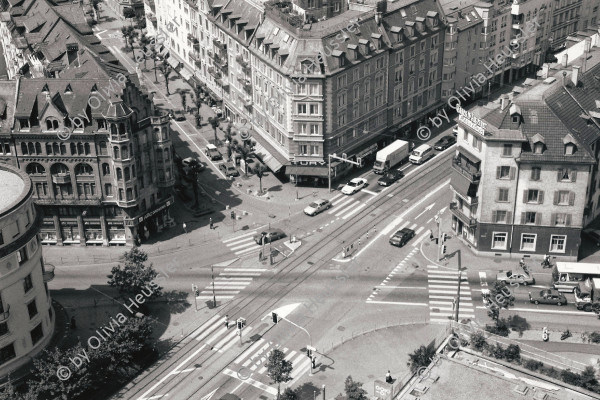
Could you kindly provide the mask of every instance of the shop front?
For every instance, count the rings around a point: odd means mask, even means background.
[[[57,230],[55,226],[53,218],[44,218],[39,234],[40,238],[42,244],[57,244]]]
[[[126,235],[125,226],[123,220],[115,220],[107,219],[106,221],[108,229],[108,241],[109,245],[126,245]]]
[[[304,165],[294,164],[286,166],[286,175],[289,175],[290,182],[295,184],[296,186],[301,185],[323,186],[327,185],[329,175],[327,165]]]
[[[99,218],[92,218],[83,220],[84,229],[84,233],[86,242],[86,245],[104,245],[104,237],[101,222]]]
[[[80,232],[78,223],[76,219],[67,219],[63,218],[60,222],[61,228],[61,233],[63,241],[63,244],[67,245],[76,244],[80,244]]]
[[[140,243],[146,240],[156,233],[160,232],[165,228],[173,224],[172,220],[169,213],[169,207],[175,202],[172,195],[168,199],[159,204],[152,210],[144,214],[131,218],[124,218],[124,227],[128,227],[131,231],[131,235],[136,243]]]

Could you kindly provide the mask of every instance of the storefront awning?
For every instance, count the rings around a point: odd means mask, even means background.
[[[184,68],[179,72],[183,79],[187,81],[189,81],[192,77],[193,74]]]
[[[477,189],[478,185],[470,182],[467,178],[455,171],[451,175],[450,185],[453,190],[463,197],[476,197]]]
[[[256,141],[256,144],[254,152],[261,160],[272,172],[277,173],[288,161],[283,155],[279,154],[279,152],[257,133],[251,130],[252,134],[252,138]]]
[[[315,177],[328,177],[328,170],[326,166],[316,166],[294,165],[286,165],[286,175],[312,176]]]
[[[180,63],[180,61],[174,57],[169,57],[167,60],[168,64],[174,69],[176,69],[179,67]]]
[[[459,154],[465,158],[471,163],[475,165],[477,165],[481,163],[481,160],[479,159],[474,155],[467,151],[462,147],[459,150]]]

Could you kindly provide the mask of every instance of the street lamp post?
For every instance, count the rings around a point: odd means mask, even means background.
[[[215,309],[217,305],[216,300],[215,290],[214,283],[214,267],[215,266],[211,265],[211,277],[212,283],[213,301],[213,306]]]
[[[458,322],[459,318],[459,305],[460,301],[461,285],[462,267],[461,269],[461,251],[460,249],[456,251],[458,264],[458,284],[457,295],[455,311],[455,322]]]

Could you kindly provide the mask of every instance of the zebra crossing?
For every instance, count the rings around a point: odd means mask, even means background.
[[[333,215],[337,218],[347,219],[353,215],[357,213],[367,205],[366,203],[356,200],[341,193],[339,193],[329,200],[333,207],[327,212],[329,215]]]
[[[430,323],[447,323],[449,319],[454,317],[454,304],[457,293],[459,273],[458,271],[441,269],[436,266],[429,265],[427,268],[430,314]],[[466,274],[463,274],[460,278],[459,319],[466,318],[475,318],[471,292]]]
[[[286,360],[292,362],[293,369],[291,375],[292,379],[286,386],[291,386],[306,373],[311,369],[310,360],[301,350],[284,347],[279,344],[261,337],[239,355],[228,367],[223,370],[223,374],[240,379],[272,395],[278,394],[276,389],[260,381],[270,382],[267,372],[266,361],[270,352],[274,349],[278,349],[284,353]],[[217,314],[210,319],[190,335],[189,340],[194,340],[207,345],[214,352],[222,353],[230,349],[235,345],[240,345],[239,335],[234,323],[230,321],[229,327],[225,325],[226,318]],[[243,328],[242,339],[247,346],[246,339],[252,336],[253,327],[249,325]]]
[[[252,268],[225,268],[218,276],[214,278],[214,287],[212,283],[205,287],[196,298],[197,300],[202,301],[213,300],[213,291],[217,300],[230,300],[232,299],[251,283],[253,279],[261,275],[261,274],[268,269]]]
[[[257,234],[257,231],[253,231],[233,238],[226,239],[222,241],[235,255],[239,256],[243,256],[251,254],[260,252],[261,246],[255,243],[253,236]]]

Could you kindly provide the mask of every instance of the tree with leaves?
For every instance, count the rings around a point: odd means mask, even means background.
[[[120,29],[125,39],[126,45],[126,50],[129,46],[133,52],[133,56],[134,60],[136,59],[134,47],[134,42],[135,40],[138,36],[138,32],[131,26],[125,26]]]
[[[409,360],[407,364],[409,366],[412,373],[416,373],[421,367],[425,367],[429,365],[433,359],[436,353],[435,344],[433,342],[426,346],[421,346],[416,350],[413,353],[409,354]]]
[[[169,88],[169,77],[172,72],[172,68],[168,62],[166,58],[163,58],[159,66],[159,68],[165,79],[165,83],[166,87],[167,95],[170,95]]]
[[[139,40],[140,46],[142,49],[141,54],[142,52],[142,56],[144,63],[144,69],[146,72],[147,68],[147,65],[148,47],[152,42],[152,40],[144,33],[142,33]]]
[[[179,91],[179,93],[181,100],[181,106],[184,113],[186,112],[187,106],[187,93],[184,91]]]
[[[199,163],[195,158],[189,163],[188,175],[190,179],[192,184],[192,188],[194,196],[194,207],[199,207],[199,195],[198,176],[202,169],[201,165]]]
[[[488,306],[488,315],[491,319],[497,323],[499,321],[500,309],[507,309],[514,305],[515,296],[514,296],[513,292],[505,282],[501,281],[495,281],[490,290],[489,298],[491,303]]]
[[[161,288],[152,281],[159,275],[150,263],[149,267],[144,264],[148,258],[147,254],[136,246],[124,254],[124,265],[119,264],[112,268],[111,272],[108,276],[108,284],[113,287],[117,287],[121,294],[136,295],[143,293],[148,297],[159,297],[162,295]],[[145,294],[150,291],[150,295]]]
[[[277,399],[280,400],[280,388],[281,382],[288,382],[292,379],[291,374],[293,367],[292,362],[285,359],[285,354],[281,351],[277,349],[273,349],[269,354],[266,364],[267,369],[267,373],[273,383],[277,383]]]
[[[368,398],[366,395],[367,392],[362,388],[363,383],[353,380],[350,374],[346,379],[345,384],[345,388],[346,396],[348,400],[367,400]]]
[[[0,400],[39,400],[37,395],[33,389],[29,388],[28,392],[24,393],[19,392],[14,386],[9,375],[8,381],[0,390]]]
[[[288,388],[285,389],[281,396],[281,400],[300,400],[300,396],[298,392],[298,390],[294,390],[288,387]]]
[[[132,19],[136,17],[136,14],[134,10],[130,7],[126,7],[124,8],[123,9],[123,17],[126,19]]]
[[[68,350],[64,351],[58,348],[50,350],[45,350],[44,355],[33,360],[34,366],[33,376],[35,377],[30,385],[30,390],[34,393],[38,399],[48,399],[65,400],[76,399],[84,393],[92,388],[92,378],[90,366],[82,355],[87,354],[85,349],[79,343],[76,346]],[[70,378],[63,380],[58,378],[57,372],[60,367],[69,368],[71,373]],[[82,362],[78,368],[69,360],[77,358]]]
[[[256,175],[259,179],[259,193],[263,193],[262,183],[262,179],[266,174],[268,170],[264,165],[260,164],[256,167],[255,172]]]
[[[219,122],[217,118],[215,117],[209,117],[208,120],[209,124],[210,124],[214,131],[214,134],[215,146],[218,141],[217,132],[217,127],[219,126]]]
[[[196,123],[196,128],[201,128],[201,124],[202,118],[199,112],[196,111],[194,114],[194,118]]]
[[[153,62],[153,66],[155,78],[155,83],[158,83],[157,72],[157,65],[158,51],[156,43],[152,43],[149,48],[151,57]]]

